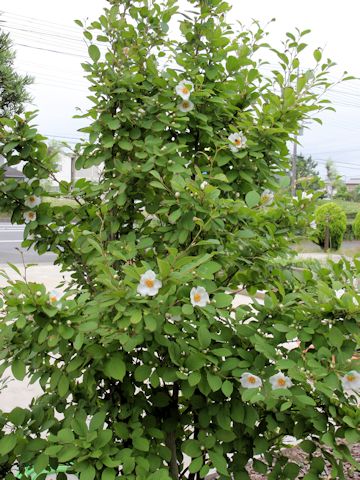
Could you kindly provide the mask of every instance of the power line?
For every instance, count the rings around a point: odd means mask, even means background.
[[[78,28],[64,24],[53,22],[49,20],[40,20],[39,18],[28,16],[23,15],[3,10],[1,10],[0,13],[3,14],[14,17],[20,17],[26,19],[26,21],[31,23],[40,24],[52,25],[57,26],[63,29],[66,29],[74,31],[78,31]]]
[[[80,55],[67,52],[64,52],[56,50],[45,48],[32,46],[20,43],[16,43],[16,45],[28,48],[30,48],[44,51],[48,51],[54,53],[66,55],[87,59],[87,57]]]

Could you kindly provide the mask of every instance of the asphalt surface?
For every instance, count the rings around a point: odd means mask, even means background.
[[[51,253],[46,253],[40,256],[32,249],[28,250],[21,247],[21,242],[22,244],[24,226],[11,224],[6,222],[0,222],[0,264],[5,264],[9,262],[22,265],[23,261],[20,251],[24,254],[24,260],[26,264],[33,263],[54,263],[55,255]]]

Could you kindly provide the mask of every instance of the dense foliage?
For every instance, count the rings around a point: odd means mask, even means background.
[[[305,190],[320,190],[322,183],[319,175],[317,162],[310,156],[306,157],[303,155],[298,155],[296,159],[296,176],[297,186]]]
[[[359,240],[360,238],[360,212],[359,210],[355,218],[353,225],[353,229],[354,237]]]
[[[15,113],[19,113],[23,111],[25,102],[30,99],[28,92],[26,91],[26,87],[32,83],[32,78],[27,75],[23,76],[17,73],[14,68],[15,53],[12,46],[12,43],[8,34],[0,30],[0,116],[9,116]]]
[[[344,210],[334,202],[328,202],[318,207],[315,211],[316,235],[318,244],[323,248],[325,247],[330,248],[335,250],[339,249],[342,243],[347,223],[347,218]]]
[[[288,33],[283,52],[271,49],[265,41],[266,34],[256,22],[251,29],[234,29],[225,20],[230,7],[223,0],[190,1],[191,12],[178,12],[177,1],[112,1],[99,20],[84,28],[91,60],[83,65],[91,85],[92,108],[87,112],[89,141],[77,146],[77,168],[104,165],[99,184],[79,179],[74,186],[60,181],[60,195],[72,196],[77,205],[58,206],[47,201],[40,180],[48,177],[51,163],[44,138],[35,130],[33,114],[1,119],[0,151],[12,165],[25,161],[24,171],[31,182],[4,182],[0,202],[13,208],[12,222],[26,223],[24,244],[42,253],[51,251],[57,254],[57,263],[72,274],[72,282],[61,292],[48,292],[44,285],[18,280],[2,291],[4,306],[1,324],[2,370],[10,365],[16,378],[39,382],[44,392],[28,409],[16,409],[7,415],[0,446],[0,463],[16,463],[22,472],[31,463],[37,472],[63,463],[82,480],[139,480],[200,479],[214,468],[223,479],[246,479],[248,462],[269,478],[296,479],[300,467],[284,458],[281,448],[286,435],[296,436],[309,457],[308,479],[319,477],[327,460],[331,464],[332,478],[343,478],[343,460],[353,463],[346,443],[358,440],[355,391],[360,385],[353,356],[357,347],[359,308],[353,278],[360,270],[359,263],[344,263],[313,271],[280,266],[279,255],[290,254],[289,242],[307,226],[313,196],[299,192],[294,200],[286,196],[287,143],[298,131],[300,124],[329,105],[317,96],[331,85],[325,79],[333,63],[314,50],[315,66],[298,77],[299,59],[307,32]],[[266,77],[259,59],[272,53],[279,58],[279,67]],[[234,305],[234,297],[241,289],[253,297],[253,305]],[[169,24],[173,32],[178,18],[180,31],[169,37]],[[264,290],[264,303],[255,298],[257,290]]]

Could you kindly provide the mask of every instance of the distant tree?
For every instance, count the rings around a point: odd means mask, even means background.
[[[15,113],[20,113],[24,110],[23,106],[31,98],[26,89],[25,88],[33,82],[33,78],[27,75],[23,76],[17,73],[14,69],[15,52],[12,47],[12,43],[8,34],[0,30],[0,116],[10,116]]]
[[[336,197],[346,199],[349,197],[345,184],[338,172],[333,161],[332,160],[328,160],[325,165],[327,177],[328,189],[328,193],[330,198]]]
[[[61,162],[61,157],[64,153],[64,143],[53,139],[50,139],[48,143],[48,147],[47,151],[49,159],[51,159],[51,172],[55,172],[59,171]]]
[[[317,167],[318,167],[317,162],[313,160],[311,156],[306,157],[303,155],[297,155],[297,176],[296,174],[297,181],[297,185],[312,189],[318,189],[320,186],[320,178],[319,173]]]
[[[360,186],[357,186],[350,194],[351,200],[353,200],[355,202],[360,202]]]

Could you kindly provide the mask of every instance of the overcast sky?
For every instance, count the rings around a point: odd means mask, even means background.
[[[55,138],[75,142],[80,135],[77,131],[82,122],[71,118],[76,112],[76,107],[86,109],[87,84],[83,78],[80,62],[84,61],[87,54],[80,29],[72,21],[77,18],[94,20],[100,15],[103,7],[108,3],[104,0],[64,0],[57,2],[46,0],[0,0],[1,23],[11,34],[17,50],[16,68],[20,71],[35,76],[35,84],[31,88],[34,104],[39,111],[38,124],[42,133]],[[360,30],[358,26],[360,7],[358,0],[344,0],[339,4],[325,0],[303,0],[298,2],[287,0],[253,0],[249,1],[229,0],[235,6],[231,18],[249,24],[253,18],[265,23],[275,16],[276,20],[270,27],[272,41],[277,45],[287,32],[297,27],[302,29],[309,28],[313,31],[306,39],[312,48],[324,47],[326,54],[338,64],[336,75],[346,70],[353,75],[360,77],[359,47],[360,43]],[[301,138],[302,145],[300,152],[311,155],[318,161],[319,169],[323,175],[325,161],[330,158],[335,161],[338,171],[347,178],[360,177],[360,82],[353,81],[337,86],[331,96],[337,112],[323,114],[324,126],[314,125]]]

